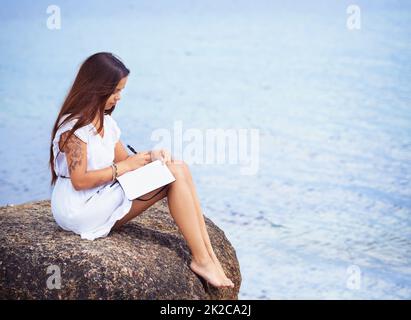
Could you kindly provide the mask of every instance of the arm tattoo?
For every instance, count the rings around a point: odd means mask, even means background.
[[[68,164],[68,168],[70,175],[71,175],[74,170],[79,166],[81,166],[82,160],[82,148],[81,141],[78,137],[73,134],[69,139],[64,147],[64,152],[66,152],[66,157]],[[66,140],[69,133],[70,132],[66,132],[62,134],[62,139]]]

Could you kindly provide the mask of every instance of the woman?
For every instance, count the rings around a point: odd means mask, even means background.
[[[126,84],[129,71],[121,61],[112,54],[103,52],[92,55],[83,63],[58,115],[52,131],[50,153],[51,185],[54,186],[51,199],[52,212],[57,224],[64,229],[78,234],[83,238],[91,240],[108,235],[111,230],[119,228],[158,201],[167,196],[170,212],[187,242],[192,254],[191,269],[215,287],[234,287],[232,281],[226,277],[222,267],[212,248],[199,201],[188,166],[184,162],[173,160],[167,150],[144,151],[129,156],[120,139],[121,132],[111,115]],[[119,184],[110,185],[118,176],[147,164],[156,159],[161,159],[168,167],[175,177],[176,181],[132,201],[128,200]]]

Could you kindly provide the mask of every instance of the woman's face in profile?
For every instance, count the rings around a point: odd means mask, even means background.
[[[124,88],[126,84],[127,80],[128,77],[125,77],[120,80],[115,89],[113,94],[107,99],[105,107],[105,110],[108,110],[112,108],[121,98],[121,92]]]

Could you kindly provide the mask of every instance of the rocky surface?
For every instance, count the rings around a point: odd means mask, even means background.
[[[237,299],[241,281],[239,265],[235,251],[221,230],[209,218],[205,219],[213,247],[226,273],[235,282],[235,288],[218,289],[211,286],[190,270],[189,265],[191,258],[189,249],[183,237],[169,213],[166,200],[162,200],[116,231],[112,231],[109,236],[91,241],[82,239],[76,234],[62,230],[54,221],[51,212],[50,201],[41,201],[0,208],[0,299],[171,299]]]

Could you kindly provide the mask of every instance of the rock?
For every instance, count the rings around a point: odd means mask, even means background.
[[[209,219],[205,218],[212,245],[227,275],[235,284],[234,288],[218,289],[209,285],[189,268],[191,256],[188,246],[169,213],[166,200],[160,201],[137,217],[123,226],[117,231],[112,231],[109,236],[91,241],[82,239],[76,234],[62,230],[55,222],[51,213],[50,201],[41,201],[0,208],[0,299],[199,299],[237,299],[241,281],[239,265],[235,251],[223,232]]]

